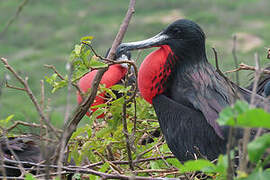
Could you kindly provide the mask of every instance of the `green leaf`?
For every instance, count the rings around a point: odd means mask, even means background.
[[[72,180],[73,178],[76,179],[81,179],[81,174],[80,173],[76,173],[72,176]]]
[[[252,173],[252,174],[245,178],[239,178],[239,180],[269,180],[270,178],[270,173],[269,168],[268,170],[262,171],[257,171]]]
[[[91,36],[85,36],[81,38],[80,41],[89,41],[90,39],[90,41],[95,37]]]
[[[265,150],[270,146],[270,134],[264,134],[248,144],[248,152],[249,158],[251,162],[258,162],[263,154],[264,154]]]
[[[220,155],[218,158],[218,160],[216,166],[213,170],[212,173],[218,173],[221,180],[222,179],[226,179],[227,173],[228,164],[228,160],[227,155]],[[232,153],[231,157],[233,158],[234,156]],[[210,172],[212,171],[207,171]]]
[[[96,135],[97,138],[101,138],[105,137],[111,133],[112,129],[110,127],[106,127],[102,129],[97,132]]]
[[[160,166],[158,162],[156,161],[150,161],[150,165],[151,169],[160,169]]]
[[[92,109],[101,108],[107,107],[108,105],[104,103],[103,104],[95,105],[96,106],[91,106]]]
[[[101,178],[99,176],[93,175],[89,175],[89,180],[99,180]]]
[[[119,91],[125,89],[125,87],[123,85],[117,84],[115,85],[114,85],[110,87],[112,90]]]
[[[181,173],[197,171],[209,172],[210,170],[208,169],[214,169],[216,166],[211,162],[207,160],[200,159],[198,160],[191,160],[184,163],[184,165],[180,166],[179,170]]]
[[[92,68],[104,68],[109,66],[107,64],[97,60],[94,58],[93,57],[90,61],[89,66]]]
[[[80,135],[86,132],[89,127],[90,129],[90,127],[86,125],[87,126],[79,127],[78,127],[74,133],[72,135],[71,139],[75,138]]]
[[[110,166],[108,162],[105,162],[101,167],[99,170],[101,172],[106,172],[109,168]]]
[[[57,90],[66,86],[67,86],[68,82],[67,80],[63,80],[55,82],[53,86],[55,87],[53,89],[52,92],[53,93]]]
[[[223,110],[219,115],[219,119],[216,121],[221,125],[237,126],[244,127],[257,127],[270,128],[270,114],[259,108],[250,109],[248,108],[248,104],[245,102],[237,101],[234,107],[228,107]]]
[[[104,91],[109,94],[112,98],[116,99],[117,98],[114,92],[109,88],[104,87],[100,87],[100,90],[103,91]]]
[[[75,60],[77,57],[78,59],[78,55],[76,55],[75,51],[72,51],[69,57],[69,61],[71,62]]]
[[[166,161],[171,164],[175,167],[179,169],[183,166],[182,165],[176,158],[169,158],[171,159],[167,159]]]
[[[91,117],[92,115],[95,119],[96,118],[101,115],[105,112],[105,110],[101,108],[100,108],[96,110],[92,113]]]
[[[79,56],[81,54],[82,46],[77,44],[76,43],[74,50],[75,54]]]
[[[25,180],[36,180],[36,179],[32,174],[28,173],[25,175]]]

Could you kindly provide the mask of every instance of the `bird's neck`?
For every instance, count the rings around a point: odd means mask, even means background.
[[[207,56],[198,56],[194,57],[191,55],[192,56],[179,57],[181,58],[178,58],[182,60],[178,61],[175,67],[176,68],[171,71],[174,73],[179,73],[184,77],[188,76],[194,72],[201,72],[206,70],[204,69],[209,69],[209,71],[214,71],[213,67],[210,65],[206,57]],[[182,58],[184,59],[181,59]]]

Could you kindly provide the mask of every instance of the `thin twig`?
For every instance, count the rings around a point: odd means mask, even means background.
[[[123,173],[120,168],[119,168],[113,163],[112,162],[112,161],[105,160],[107,159],[103,157],[102,154],[101,154],[97,151],[94,152],[101,158],[104,163],[105,163],[105,162],[109,164],[112,169],[116,172],[120,174],[124,174]]]
[[[88,174],[92,174],[100,177],[104,179],[121,179],[128,180],[132,179],[137,180],[165,180],[162,178],[156,178],[137,176],[129,176],[117,174],[110,174],[97,171],[88,168],[82,167],[74,167],[64,166],[62,167],[63,171],[70,173],[75,173]],[[52,169],[56,169],[59,167],[55,165],[39,165],[35,163],[25,162],[21,161],[19,162],[24,165],[37,166],[44,167],[48,167]],[[17,161],[11,160],[6,160],[6,159],[3,161],[12,163],[16,164],[20,163]],[[17,169],[16,166],[15,169]],[[0,177],[0,178],[4,178],[2,177]],[[176,180],[176,178],[174,179]]]
[[[245,128],[244,131],[243,141],[242,148],[242,155],[240,155],[240,161],[239,170],[243,172],[247,172],[248,156],[247,147],[250,137],[250,133],[251,129],[249,128]],[[250,108],[254,108],[256,106],[255,103],[255,98],[257,90],[257,86],[261,72],[261,70],[259,64],[259,58],[257,53],[256,52],[254,56],[255,64],[255,74],[253,86],[251,98],[250,104]]]
[[[57,75],[61,80],[65,80],[65,78],[56,70],[55,66],[51,65],[44,64],[44,67],[49,68],[53,70],[56,75],[57,73]]]
[[[10,148],[9,140],[6,135],[6,131],[3,130],[4,133],[3,134],[4,138],[4,142],[7,148],[10,152],[12,156],[13,156],[16,161],[20,161],[20,160],[17,155],[11,147]],[[21,176],[23,176],[26,172],[22,164],[23,163],[18,162],[18,166],[21,173]]]
[[[218,58],[216,49],[213,47],[212,48],[212,49],[214,53],[215,60],[215,64],[217,71],[220,71],[219,66]]]
[[[127,104],[126,94],[124,97],[124,101],[122,109],[122,118],[123,130],[122,130],[124,134],[126,141],[126,147],[128,156],[129,166],[132,171],[134,171],[134,167],[133,162],[131,149],[132,147],[131,148],[131,143],[128,130],[127,125],[127,116],[126,112]],[[127,73],[125,76],[125,81],[124,85],[126,88],[127,84]]]
[[[227,158],[228,163],[227,174],[227,180],[233,180],[234,174],[234,161],[232,160],[231,153],[231,149],[233,148],[234,140],[236,140],[232,137],[234,137],[235,129],[232,127],[230,127],[229,130],[228,142],[226,148],[227,155],[228,159]]]
[[[38,102],[31,89],[30,90],[27,80],[28,80],[27,76],[24,80],[21,76],[20,77],[17,73],[8,63],[7,59],[3,58],[1,58],[1,60],[4,64],[7,69],[16,77],[19,82],[23,85],[26,92],[32,101],[35,107],[38,112],[39,115],[44,123],[51,129],[55,136],[59,138],[59,136],[56,131],[54,127],[51,124],[47,118],[44,114],[44,113],[41,108]]]
[[[133,127],[132,136],[134,137],[135,136],[137,127],[136,128],[137,122],[137,107],[136,98],[134,98],[134,115],[133,119],[134,123],[133,121]]]
[[[157,144],[144,151],[137,155],[136,160],[137,162],[140,158],[141,159],[142,156],[150,151],[156,147],[158,147],[166,142],[158,142]],[[160,141],[162,138],[161,136]]]
[[[24,0],[18,7],[14,16],[9,19],[5,26],[0,34],[0,38],[3,37],[4,33],[8,30],[9,26],[12,24],[22,11],[24,6],[28,3],[29,0]]]
[[[162,159],[166,159],[175,158],[175,156],[173,155],[168,155],[170,156],[158,157],[154,157],[142,159],[135,160],[134,159],[133,164],[135,164],[143,162],[153,161]],[[86,168],[90,168],[101,165],[104,163],[102,162],[97,162],[99,163],[94,163],[86,166]],[[130,162],[126,161],[112,161],[113,164],[127,164]]]
[[[9,88],[23,91],[27,91],[26,90],[25,88],[16,87],[8,84],[7,80],[6,82],[6,87]]]
[[[238,64],[238,59],[236,53],[237,38],[235,34],[233,37],[233,45],[232,52],[235,65],[235,68],[237,68]],[[239,74],[237,70],[236,75],[236,83],[238,86],[240,82],[239,81]]]
[[[6,169],[4,167],[4,163],[3,158],[4,160],[4,154],[2,150],[2,145],[0,142],[0,169],[1,167],[0,171],[5,178],[6,176]]]
[[[99,84],[103,75],[107,70],[109,68],[99,69],[91,85],[91,89],[89,94],[85,99],[78,107],[73,115],[70,119],[71,119],[64,129],[65,129],[64,134],[66,134],[66,137],[62,136],[61,142],[62,140],[66,146],[68,142],[71,137],[72,133],[76,130],[77,126],[80,121],[84,116],[89,109],[92,104],[93,103],[97,93],[98,87]],[[128,10],[126,16],[112,45],[112,47],[108,56],[109,59],[113,59],[116,49],[121,42],[127,29],[129,23],[133,13],[134,13],[134,9],[136,0],[130,0],[130,2]],[[58,147],[56,151],[56,155],[60,153],[60,147]]]
[[[57,70],[55,66],[51,65],[49,65],[45,64],[44,67],[48,68],[53,70],[56,75],[62,80],[66,80],[65,79]],[[78,78],[72,81],[71,82],[72,86],[76,88],[76,89],[79,93],[81,96],[82,97],[83,97],[82,95],[84,94],[75,82],[83,76],[88,73],[88,72]],[[73,68],[72,64],[71,67]]]
[[[26,122],[22,121],[15,121],[15,123],[6,129],[7,132],[10,131],[15,128],[19,125],[21,125],[31,127],[38,128],[42,128],[46,129],[48,127],[46,126],[41,124],[31,123]],[[61,133],[62,131],[63,130],[55,129],[57,132]]]
[[[242,63],[238,65],[240,66],[239,67],[235,69],[224,72],[227,73],[231,73],[236,72],[242,70],[247,70],[256,71],[256,68],[254,66],[250,66],[243,63]],[[270,70],[265,69],[261,71],[263,72],[262,73],[266,74],[270,74]]]

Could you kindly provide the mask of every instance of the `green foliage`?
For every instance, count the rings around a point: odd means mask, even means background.
[[[80,39],[82,43],[78,44],[75,45],[70,55],[69,60],[72,65],[73,69],[73,78],[71,79],[72,83],[76,83],[78,80],[92,69],[97,69],[109,67],[108,66],[107,64],[100,61],[98,59],[96,56],[92,55],[92,51],[88,48],[87,44],[91,45],[91,40],[94,38],[91,36],[87,36]],[[68,84],[68,75],[65,75],[64,79],[61,78],[63,77],[59,77],[57,73],[55,73],[50,76],[51,77],[45,76],[46,82],[48,82],[53,88],[51,92],[53,93],[61,88],[66,87]]]
[[[226,125],[238,127],[261,128],[270,128],[270,114],[259,108],[250,108],[246,102],[241,101],[237,101],[234,106],[225,108],[219,115],[218,123],[221,125]],[[263,134],[263,135],[250,142],[247,147],[248,149],[248,157],[252,165],[252,163],[256,164],[256,167],[252,169],[252,173],[248,176],[248,175],[244,173],[243,177],[239,179],[269,179],[270,175],[268,170],[262,171],[265,165],[269,163],[270,158],[269,155],[266,157],[262,157],[267,154],[267,150],[270,145],[270,134]],[[243,172],[238,172],[239,178]],[[226,166],[223,167],[226,169]]]
[[[248,150],[249,158],[251,162],[256,163],[260,160],[262,156],[265,152],[266,149],[270,147],[270,134],[264,134],[256,139],[250,143],[248,145]]]
[[[262,170],[256,171],[251,174],[247,177],[238,179],[241,180],[269,180],[270,174],[270,170],[268,169],[263,171]]]
[[[179,171],[182,173],[197,171],[201,171],[205,172],[209,171],[210,168],[212,173],[213,170],[212,169],[216,166],[211,162],[207,160],[200,159],[198,160],[193,160],[185,162],[183,166],[179,168]]]
[[[270,128],[270,114],[264,111],[263,109],[257,108],[250,109],[248,104],[246,102],[242,101],[237,101],[233,107],[226,107],[219,115],[219,119],[217,120],[220,125],[238,126],[241,127],[251,127],[256,128],[260,127],[265,128]],[[257,120],[255,119],[259,119],[259,121]]]
[[[25,176],[25,180],[38,180],[31,174],[27,173]]]
[[[14,115],[9,115],[7,118],[3,119],[0,120],[0,126],[2,127],[6,127],[11,123],[9,122],[13,119]]]

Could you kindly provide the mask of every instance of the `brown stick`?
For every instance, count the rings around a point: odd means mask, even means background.
[[[249,128],[245,128],[244,133],[243,140],[242,151],[242,155],[240,155],[240,161],[239,170],[247,173],[248,155],[247,147],[250,137],[250,133],[251,129]],[[257,83],[258,83],[261,72],[261,70],[259,66],[259,58],[257,53],[256,52],[254,56],[255,64],[255,74],[253,86],[252,93],[251,97],[250,108],[254,108],[255,106],[255,98],[257,90]]]
[[[240,65],[239,63],[239,68],[238,68],[224,72],[227,73],[231,73],[236,72],[242,70],[247,70],[256,71],[256,68],[254,66],[250,66],[243,63],[241,63]],[[261,71],[263,72],[262,73],[266,74],[270,74],[270,70],[265,69]]]
[[[44,114],[44,113],[41,108],[38,102],[31,89],[30,90],[27,80],[28,80],[27,76],[24,80],[21,76],[20,77],[17,73],[8,63],[7,59],[3,58],[1,58],[1,60],[7,69],[16,77],[19,82],[23,85],[26,92],[32,101],[35,107],[38,112],[39,116],[40,116],[42,121],[51,129],[55,136],[59,138],[59,136],[56,131],[54,127],[53,127],[49,121],[49,120]]]
[[[132,160],[131,144],[130,137],[127,126],[127,113],[126,115],[127,101],[126,96],[124,96],[124,100],[125,99],[123,104],[122,111],[122,118],[123,130],[122,130],[124,134],[126,141],[126,147],[128,156],[129,166],[132,171],[134,171],[133,158]],[[125,77],[125,82],[124,84],[126,88],[127,85],[127,74]]]
[[[232,52],[235,65],[235,68],[237,68],[238,63],[238,59],[236,53],[236,47],[237,41],[237,37],[235,34],[233,37],[233,45]],[[239,74],[237,70],[236,75],[236,84],[239,85]]]
[[[48,68],[53,70],[56,75],[62,80],[65,80],[65,78],[59,73],[55,67],[56,66],[50,65],[45,64],[44,67]],[[77,79],[74,81],[68,82],[71,83],[72,86],[75,87],[78,92],[82,95],[83,93],[82,92],[78,86],[75,82],[77,81]]]
[[[19,125],[21,125],[31,127],[38,128],[42,128],[46,129],[47,127],[47,126],[40,124],[33,123],[29,123],[21,121],[15,121],[15,123],[11,126],[6,129],[6,131],[10,131]],[[61,133],[62,131],[63,130],[54,129],[58,132]]]
[[[70,173],[74,173],[91,174],[98,176],[104,179],[123,179],[128,180],[132,179],[139,180],[162,180],[162,178],[154,178],[146,177],[132,176],[128,176],[117,174],[111,174],[99,172],[91,169],[90,170],[88,166],[83,167],[79,167],[75,166],[76,167],[69,166],[66,166],[62,167],[63,171],[69,172]],[[23,161],[17,162],[19,161],[9,160],[5,159],[4,162],[7,162],[16,164],[20,163],[23,165],[29,165],[37,167],[48,167],[53,169],[57,169],[59,167],[55,165],[45,165],[27,162],[21,162]],[[151,171],[158,172],[158,171],[160,172],[164,171],[165,172],[169,172],[169,170],[153,170]],[[160,158],[158,158],[146,158],[149,160],[156,160]],[[173,158],[173,156],[169,156],[167,157],[163,157],[166,158]],[[126,161],[122,161],[122,163],[125,162],[125,164],[129,163]],[[115,165],[118,161],[113,161]],[[142,160],[139,161],[143,162]],[[173,172],[174,170],[170,171]],[[150,171],[149,172],[150,174]]]
[[[91,87],[92,87],[89,94],[81,104],[79,105],[64,131],[62,138],[63,143],[66,145],[71,137],[72,133],[76,130],[77,126],[88,110],[92,104],[96,96],[97,92],[98,86],[104,73],[106,72],[108,68],[103,68],[105,69],[100,69],[97,73],[92,83]],[[129,23],[133,13],[134,13],[135,1],[137,0],[130,0],[130,2],[128,10],[125,18],[114,41],[108,57],[109,59],[113,59],[116,49],[121,42],[127,29]],[[62,146],[58,146],[58,151],[55,152],[59,155],[60,147]]]

